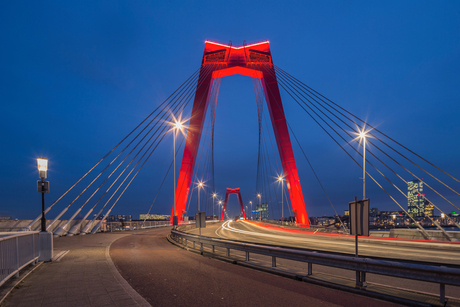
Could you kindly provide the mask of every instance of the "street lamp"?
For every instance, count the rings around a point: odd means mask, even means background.
[[[45,182],[45,178],[47,178],[48,160],[48,159],[39,157],[41,158],[37,158],[37,166],[39,173],[39,177],[42,180],[37,182],[37,191],[42,193],[42,209],[41,226],[41,230],[42,232],[46,232],[45,206],[44,193],[49,192],[49,182]]]
[[[200,193],[201,187],[202,189],[204,185],[202,181],[199,181],[197,187],[198,185],[198,212],[200,212]]]
[[[257,196],[259,199],[259,220],[261,220],[261,194],[259,194],[261,193],[257,194]]]
[[[251,221],[253,219],[252,214],[252,201],[249,201],[250,206],[251,210],[250,208],[251,212]]]
[[[174,123],[171,123],[173,127],[172,129],[173,131],[173,174],[174,172],[173,178],[174,184],[174,188],[173,201],[174,199],[173,206],[173,224],[174,230],[178,222],[178,218],[176,215],[176,155],[175,144],[176,134],[177,130],[181,131],[183,135],[184,133],[185,126],[182,124],[185,122],[181,122],[180,117],[177,121],[174,117]]]
[[[441,213],[441,227],[444,223],[445,214],[443,213]]]
[[[365,159],[366,149],[366,133],[363,127],[363,130],[359,132],[359,137],[363,142],[363,201],[366,197],[365,196],[365,176],[366,174],[365,167],[366,157]]]
[[[214,213],[215,201],[216,196],[217,198],[217,193],[213,193],[212,198],[213,196],[213,221],[214,219]]]
[[[284,194],[284,185],[283,180],[284,182],[284,177],[282,176],[278,176],[277,180],[280,184],[281,182],[282,188],[282,215],[281,220],[284,221],[284,198],[283,200]]]

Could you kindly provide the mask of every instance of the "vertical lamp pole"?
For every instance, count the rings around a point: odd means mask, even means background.
[[[284,221],[284,198],[283,200],[284,194],[284,177],[280,176],[279,176],[277,181],[281,183],[282,187],[282,215],[281,220]]]
[[[37,165],[39,172],[39,178],[42,180],[38,182],[38,186],[42,188],[39,190],[38,188],[38,192],[41,192],[42,196],[42,209],[41,226],[41,230],[42,232],[46,232],[46,225],[45,210],[45,206],[44,193],[46,192],[45,185],[45,178],[47,178],[48,159],[44,158],[37,158]]]
[[[366,157],[365,159],[366,149],[366,134],[363,127],[363,131],[361,132],[360,132],[359,136],[363,141],[363,201],[365,198],[365,177],[366,173],[365,168]]]
[[[261,208],[261,194],[259,194],[261,193],[257,194],[257,196],[259,199],[259,220],[262,220],[261,215],[261,210],[260,212]]]
[[[203,182],[200,181],[198,184],[198,212],[202,212],[200,210],[200,191],[203,186]],[[199,236],[201,236],[201,228],[202,224],[199,229]],[[200,215],[199,215],[200,217],[202,216]],[[201,221],[200,222],[201,224]]]
[[[176,136],[177,122],[175,126],[173,129],[173,165],[174,163],[173,170],[174,173],[173,178],[174,191],[173,194],[173,228],[175,231],[176,227],[175,223],[176,211],[176,159],[175,142]]]
[[[214,211],[215,203],[215,199],[217,196],[216,192],[215,194],[214,192],[212,196],[213,198],[213,221],[214,219]]]
[[[174,173],[173,177],[174,185],[173,206],[173,228],[176,229],[176,224],[178,224],[178,218],[176,218],[176,152],[175,148],[176,130],[180,130],[183,134],[184,127],[185,128],[183,124],[180,120],[178,122],[176,119],[174,124],[173,122],[173,129],[172,127],[173,133],[173,173]]]
[[[250,211],[251,215],[250,213],[251,221],[253,219],[252,212],[252,201],[249,201],[251,213]]]
[[[220,210],[222,205],[222,201],[220,199],[218,202],[219,208],[219,212]]]

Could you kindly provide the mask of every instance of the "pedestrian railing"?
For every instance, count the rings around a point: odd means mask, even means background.
[[[366,285],[366,273],[370,273],[415,280],[436,283],[440,285],[440,300],[444,305],[445,299],[445,284],[449,285],[460,286],[460,269],[441,265],[405,262],[400,262],[393,260],[385,260],[332,254],[315,251],[307,251],[285,247],[281,247],[259,244],[238,242],[213,238],[203,237],[187,233],[171,230],[171,237],[178,243],[188,247],[188,241],[192,242],[195,249],[195,243],[199,243],[199,249],[203,252],[203,245],[207,245],[211,247],[211,252],[215,254],[215,246],[226,249],[226,256],[230,257],[231,250],[236,250],[244,252],[246,261],[250,261],[250,253],[268,256],[271,256],[272,262],[272,267],[276,267],[277,258],[279,258],[309,263],[307,275],[312,275],[313,268],[313,264],[332,267],[354,271],[356,272],[356,286],[364,288]]]
[[[13,276],[19,277],[19,271],[31,263],[35,263],[38,261],[39,253],[39,232],[23,232],[25,233],[16,234],[8,236],[0,237],[0,286]]]

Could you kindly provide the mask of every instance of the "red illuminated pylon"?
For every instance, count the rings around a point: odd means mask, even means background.
[[[306,209],[285,117],[268,41],[237,47],[206,41],[198,83],[195,95],[189,127],[177,185],[176,198],[176,214],[181,222],[185,211],[187,198],[189,193],[203,126],[214,79],[237,74],[248,76],[261,79],[277,144],[289,194],[297,223],[305,227],[310,225]]]
[[[224,204],[221,217],[221,222],[223,219],[224,215],[228,200],[230,194],[236,194],[241,207],[242,212],[243,214],[244,220],[246,220],[246,216],[242,200],[240,190],[239,188],[233,189],[227,188]]]

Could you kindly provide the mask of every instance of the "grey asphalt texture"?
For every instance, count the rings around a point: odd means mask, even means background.
[[[166,236],[170,232],[170,228],[123,237],[117,240],[110,246],[110,255],[117,268],[123,277],[133,288],[153,306],[304,306],[398,306],[396,304],[334,289],[301,282],[221,261],[184,250],[168,242]]]

